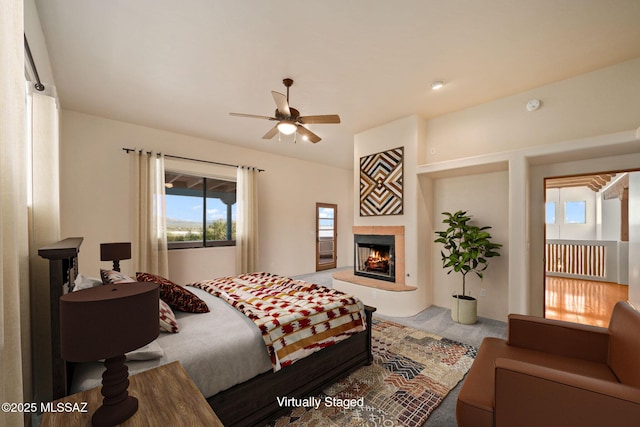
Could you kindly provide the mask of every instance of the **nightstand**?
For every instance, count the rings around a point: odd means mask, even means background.
[[[222,423],[204,398],[180,363],[176,361],[129,377],[130,384],[128,388],[129,395],[138,397],[139,405],[138,411],[130,418],[120,425],[124,427],[161,426],[175,426],[179,425],[224,427]],[[68,403],[67,407],[87,401],[87,413],[73,412],[45,412],[42,417],[41,427],[91,426],[91,417],[103,401],[99,387],[93,389],[67,396],[53,402],[52,407],[64,406],[57,403]]]

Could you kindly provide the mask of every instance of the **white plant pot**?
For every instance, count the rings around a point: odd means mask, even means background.
[[[453,321],[463,324],[474,324],[477,320],[477,300],[472,297],[460,295],[453,295],[452,299],[451,316]]]

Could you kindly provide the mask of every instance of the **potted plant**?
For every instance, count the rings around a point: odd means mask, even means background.
[[[474,324],[477,319],[477,300],[466,293],[466,275],[472,272],[482,279],[484,270],[488,267],[488,259],[500,255],[498,250],[502,245],[491,241],[492,237],[488,231],[491,227],[487,226],[480,227],[470,224],[471,218],[466,211],[458,211],[453,214],[444,211],[445,218],[442,222],[448,226],[447,230],[435,232],[438,237],[435,242],[445,245],[441,253],[443,268],[448,269],[447,274],[454,272],[462,274],[462,294],[453,294],[453,302],[451,311],[452,319],[457,322],[465,324]]]

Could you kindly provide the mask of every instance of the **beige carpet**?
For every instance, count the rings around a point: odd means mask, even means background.
[[[292,407],[291,413],[272,422],[268,426],[310,426],[422,426],[432,412],[461,380],[469,369],[476,354],[476,347],[443,338],[427,332],[380,319],[374,319],[373,340],[374,363],[355,372],[348,377],[325,389],[320,395],[303,400],[295,399],[282,400],[281,405]]]

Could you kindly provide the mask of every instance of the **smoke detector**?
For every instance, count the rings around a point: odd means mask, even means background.
[[[528,111],[534,111],[540,108],[541,104],[541,101],[537,99],[532,99],[528,101],[526,107]]]

